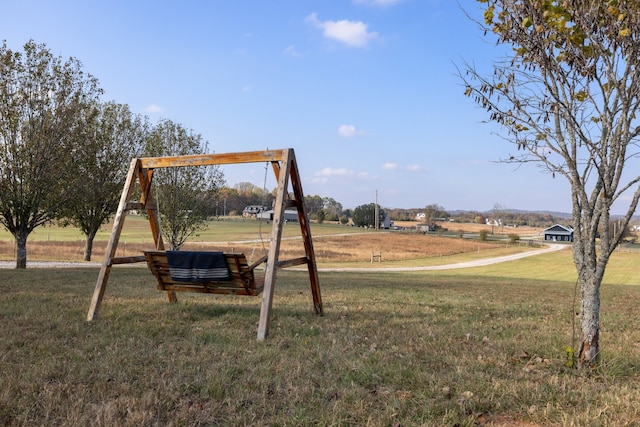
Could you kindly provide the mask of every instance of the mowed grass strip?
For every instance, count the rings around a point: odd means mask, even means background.
[[[261,234],[267,241],[271,235],[273,223],[265,221],[258,221],[254,219],[244,219],[240,217],[230,217],[208,222],[206,229],[199,231],[188,240],[195,242],[224,242],[260,239]],[[85,240],[83,235],[77,227],[61,227],[54,224],[48,226],[38,227],[29,235],[29,242],[64,241],[72,241]],[[126,216],[120,240],[129,243],[144,243],[153,242],[148,220],[144,216],[130,214]],[[362,233],[365,229],[328,223],[324,224],[311,223],[313,237],[325,234],[339,234]],[[286,222],[283,228],[283,237],[300,236],[300,227],[298,223],[292,222]],[[95,238],[95,242],[108,241],[112,231],[112,224],[108,223],[102,226]],[[0,233],[0,240],[10,241],[14,239],[9,232],[3,229]]]
[[[167,304],[165,294],[155,291],[154,277],[143,267],[113,267],[99,318],[91,324],[84,320],[98,272],[96,268],[0,270],[0,314],[4,327],[0,333],[0,425],[78,425],[115,426],[164,425],[297,425],[376,426],[399,425],[475,426],[633,425],[640,417],[637,403],[640,399],[640,321],[636,315],[640,288],[608,282],[603,288],[602,319],[603,367],[586,373],[566,368],[565,348],[572,340],[574,278],[557,274],[566,267],[567,253],[561,252],[478,269],[412,273],[320,273],[325,317],[313,316],[308,280],[304,272],[282,270],[278,275],[270,337],[263,343],[255,340],[261,298],[181,294],[179,304]]]
[[[514,262],[499,263],[487,266],[457,270],[456,274],[463,276],[481,276],[485,278],[494,277],[516,280],[524,280],[535,279],[556,282],[571,282],[575,284],[577,273],[573,261],[571,247],[567,247],[559,252],[555,252],[537,255]],[[640,251],[634,249],[616,251],[612,256],[606,269],[603,281],[603,287],[611,285],[628,285],[635,286],[640,285],[640,271],[637,267],[640,257]],[[433,274],[449,275],[451,273],[443,270],[442,274],[434,271]]]

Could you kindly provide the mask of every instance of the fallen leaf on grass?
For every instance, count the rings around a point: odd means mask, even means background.
[[[442,389],[442,392],[445,398],[447,399],[451,399],[452,396],[451,393],[450,387],[446,386],[445,385]]]
[[[457,402],[460,406],[464,406],[468,400],[472,398],[473,396],[473,392],[469,391],[466,391],[462,393],[457,400]]]

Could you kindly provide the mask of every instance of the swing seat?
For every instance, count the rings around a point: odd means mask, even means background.
[[[186,292],[241,295],[258,296],[264,289],[264,274],[254,275],[255,268],[266,261],[268,257],[264,256],[254,263],[249,265],[244,253],[223,253],[229,272],[227,279],[222,280],[192,281],[174,280],[171,274],[166,251],[144,251],[148,267],[158,282],[157,289],[161,291],[174,292]]]

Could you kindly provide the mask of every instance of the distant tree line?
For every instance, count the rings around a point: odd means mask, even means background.
[[[492,221],[500,219],[504,225],[518,226],[547,227],[557,223],[564,224],[568,221],[566,218],[561,216],[543,212],[531,212],[503,210],[498,212],[494,211],[487,211],[483,212],[475,211],[460,211],[452,214],[451,218],[458,222],[463,222],[484,224],[488,220]]]
[[[226,186],[220,189],[216,203],[215,209],[216,213],[216,217],[225,216],[234,216],[241,215],[244,208],[251,205],[264,206],[268,208],[272,208],[276,189],[270,192],[249,182],[236,183],[233,187]]]
[[[499,209],[495,208],[491,211],[458,211],[450,212],[438,204],[428,204],[421,208],[412,208],[408,209],[379,207],[379,224],[387,217],[392,221],[413,221],[437,227],[437,223],[445,222],[484,223],[488,220],[501,219],[505,225],[516,226],[547,227],[557,223],[566,224],[566,218],[561,216],[543,212],[533,212],[509,210],[504,208]],[[305,204],[307,212],[313,220],[338,221],[343,224],[351,224],[357,226],[375,226],[374,203],[360,205],[353,209],[342,209],[342,204],[331,198],[316,196],[305,196]]]

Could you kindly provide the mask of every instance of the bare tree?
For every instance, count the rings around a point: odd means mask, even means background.
[[[27,238],[34,229],[55,219],[74,189],[69,187],[69,165],[73,163],[70,135],[79,124],[77,118],[81,115],[84,108],[101,94],[97,80],[83,72],[80,62],[72,58],[64,60],[51,54],[45,45],[29,41],[23,46],[24,52],[15,52],[9,49],[5,40],[0,48],[0,221],[14,237],[16,244],[16,268],[26,268],[27,258]]]
[[[165,239],[175,251],[179,249],[187,239],[198,231],[206,227],[208,218],[215,214],[216,199],[218,191],[224,183],[224,178],[221,170],[215,165],[205,167],[177,167],[156,170],[153,181],[157,191],[155,195],[158,201],[161,230]],[[198,154],[206,153],[207,144],[202,141],[201,135],[196,134],[169,120],[163,120],[152,129],[146,142],[146,154],[152,156],[164,156]]]
[[[116,213],[121,191],[124,184],[131,159],[138,156],[142,150],[147,125],[144,119],[131,113],[128,106],[112,102],[102,103],[96,102],[80,116],[81,124],[72,135],[74,143],[72,147],[74,163],[73,167],[71,199],[64,209],[62,223],[70,223],[80,228],[86,239],[84,261],[91,261],[93,241],[101,226],[105,223]]]
[[[498,43],[512,46],[512,55],[494,64],[493,74],[484,76],[473,66],[466,64],[466,73],[459,73],[466,86],[466,94],[487,110],[490,120],[499,123],[506,130],[505,139],[515,146],[516,151],[504,160],[517,163],[534,162],[552,175],[564,177],[570,183],[574,233],[573,258],[578,275],[581,303],[580,340],[577,364],[582,367],[598,364],[600,350],[600,288],[607,264],[637,207],[640,196],[638,154],[640,92],[640,2],[636,0],[622,1],[556,0],[519,1],[515,0],[477,0],[483,4],[484,20],[479,23],[488,34],[495,34]],[[613,203],[626,210],[617,229],[608,227]]]

